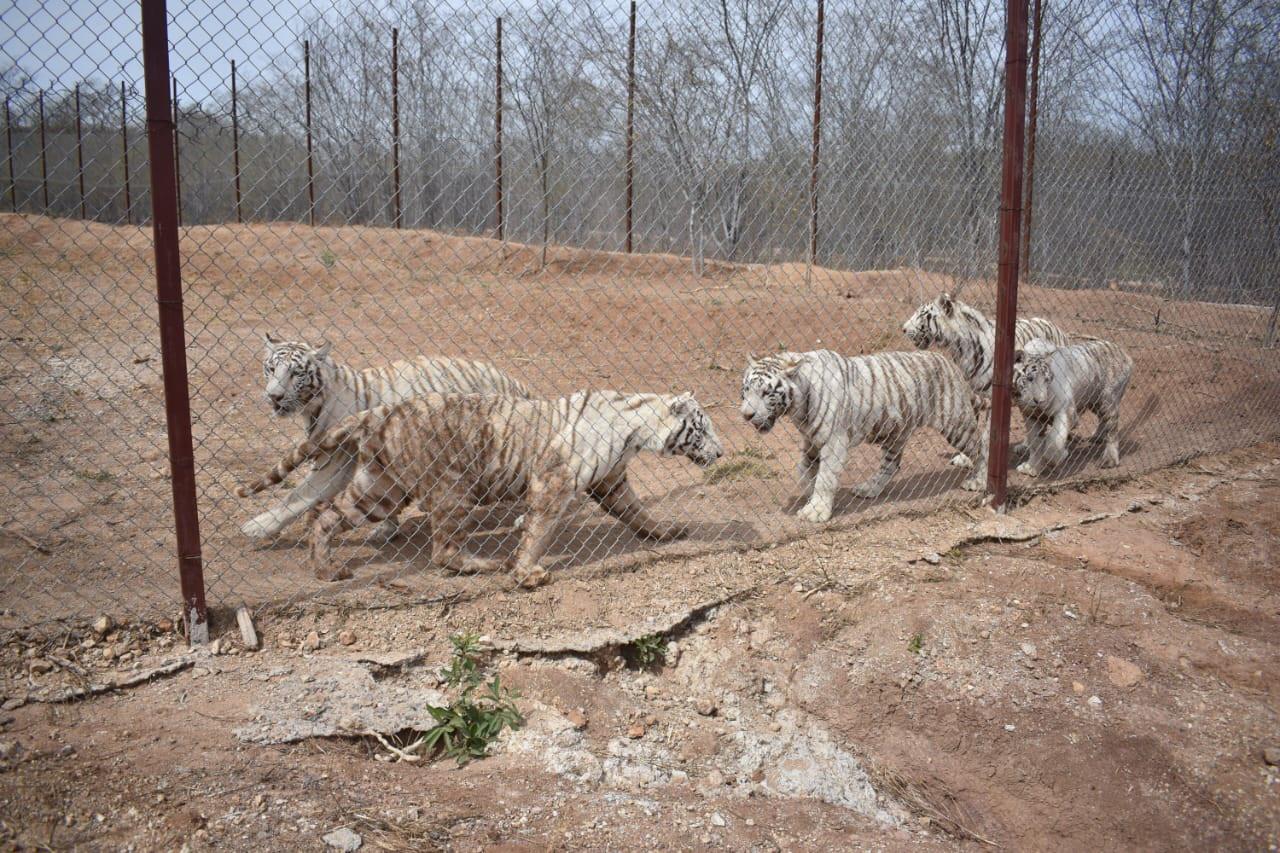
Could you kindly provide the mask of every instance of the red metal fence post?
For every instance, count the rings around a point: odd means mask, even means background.
[[[313,156],[312,127],[312,109],[310,67],[310,54],[309,39],[304,44],[305,113],[307,157],[307,182],[309,205],[309,223],[313,228],[315,224],[315,202]]]
[[[177,224],[180,229],[183,224],[181,190],[181,171],[180,148],[178,91],[176,75],[172,75],[172,92],[173,136],[175,184],[177,211]]]
[[[46,125],[44,103],[44,91],[40,90],[38,94],[39,128],[41,175],[41,182],[44,214],[48,216],[49,206],[47,160]]]
[[[7,160],[10,189],[11,209],[13,213],[17,213],[18,209],[12,135],[12,121],[10,107],[10,97],[5,97],[6,140],[7,146]]]
[[[633,120],[635,85],[635,51],[637,3],[633,0],[630,4],[627,69],[626,137],[625,142],[625,252],[629,254],[633,251],[634,160],[633,156],[634,128]]]
[[[132,213],[130,183],[130,175],[128,151],[126,90],[125,82],[121,81],[121,128],[124,180],[124,198],[126,222],[132,225]]]
[[[231,60],[231,89],[232,111],[233,147],[234,187],[235,197],[236,219],[238,224],[243,222],[241,200],[241,176],[238,137],[237,81],[235,60]]]
[[[82,219],[86,219],[86,209],[82,131],[81,105],[79,85],[76,83],[74,92],[77,159],[77,166],[80,208],[80,215]]]
[[[992,507],[1003,513],[1006,504],[1011,403],[1011,381],[1017,302],[1019,237],[1021,214],[1027,58],[1027,0],[1007,0],[1005,83],[1005,115],[1003,139],[995,352],[992,391],[988,472],[988,489],[992,495]]]
[[[1021,274],[1023,279],[1029,279],[1030,272],[1033,207],[1033,195],[1035,171],[1036,137],[1038,113],[1038,96],[1043,17],[1043,0],[1035,0],[1033,18],[1034,24],[1031,48],[1031,71],[1026,153],[1024,214],[1021,255]]]
[[[495,102],[495,198],[497,221],[497,239],[504,240],[503,177],[503,153],[502,112],[503,90],[502,45],[502,16],[496,18],[496,79]]]
[[[810,182],[810,199],[811,207],[809,257],[809,265],[815,264],[818,243],[819,203],[819,188],[818,184],[820,156],[822,87],[824,36],[825,19],[824,14],[824,0],[818,0],[817,7],[814,102],[812,126],[812,144]]]
[[[402,228],[402,207],[400,173],[400,133],[398,83],[398,28],[392,28],[392,57],[391,78],[393,133],[393,187],[394,209],[394,228]]]
[[[179,576],[183,600],[183,616],[192,645],[208,641],[208,628],[196,494],[177,218],[176,172],[173,157],[173,124],[169,101],[170,84],[166,0],[142,0],[142,32],[157,297],[167,429],[168,435]]]

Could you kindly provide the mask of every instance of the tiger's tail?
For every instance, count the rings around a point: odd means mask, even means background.
[[[283,482],[288,475],[306,462],[324,454],[333,452],[353,439],[359,440],[376,430],[394,406],[381,406],[348,417],[318,437],[305,440],[288,453],[265,475],[256,480],[238,485],[235,490],[236,496],[244,498]]]

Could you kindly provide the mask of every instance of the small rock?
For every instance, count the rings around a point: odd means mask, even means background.
[[[353,631],[347,630],[343,630],[338,635],[338,639],[339,643],[345,646],[352,646],[356,641],[356,637]]]
[[[1,706],[0,704],[0,709],[7,711],[13,710],[24,705],[26,701],[24,698],[13,697],[5,700]]]
[[[217,638],[210,643],[208,647],[210,654],[215,655],[221,655],[224,651],[224,642],[222,638]]]
[[[1024,642],[1020,644],[1020,649],[1023,654],[1029,658],[1034,659],[1037,657],[1037,648],[1035,644],[1028,642]]]
[[[572,709],[566,715],[566,717],[575,730],[580,730],[585,729],[588,724],[588,719],[584,712],[580,709]]]
[[[644,722],[646,726],[651,727],[658,725],[658,719],[656,715],[651,714],[644,717]]]
[[[53,663],[41,658],[30,661],[29,668],[31,673],[36,674],[41,674],[50,672],[55,668]]]
[[[174,627],[173,621],[167,618],[161,618],[155,625],[157,631],[167,634],[173,631]]]
[[[191,671],[191,675],[193,679],[206,676],[210,674],[210,670],[203,667],[194,667]]]
[[[1102,707],[1102,701],[1100,697],[1096,695],[1092,695],[1087,701],[1090,706],[1096,709]]]
[[[726,820],[720,813],[716,812],[711,815],[710,822],[713,826],[720,827],[726,827]]]
[[[19,744],[15,741],[0,741],[0,760],[7,760],[16,755],[20,748]]]
[[[1119,688],[1126,689],[1136,686],[1143,678],[1142,670],[1136,665],[1119,657],[1108,655],[1106,661],[1108,677],[1112,684]]]
[[[1081,682],[1077,681],[1072,681],[1072,689],[1074,693],[1078,695],[1082,695],[1085,691],[1085,686]]]
[[[929,552],[931,553],[924,554],[921,559],[932,565],[939,565],[942,561],[941,555],[935,552]]]
[[[641,738],[645,735],[646,731],[644,724],[640,722],[637,722],[630,725],[627,731],[627,736],[633,739],[637,739]]]
[[[1007,732],[1012,732],[1016,730],[1016,726],[1013,724],[1005,724],[1003,729]]]
[[[709,786],[714,787],[719,787],[724,785],[725,780],[723,775],[718,769],[712,769],[707,775],[706,779]]]
[[[750,827],[754,827],[755,823],[754,819],[750,818],[746,818],[744,822],[746,826]]]
[[[349,853],[359,850],[363,843],[361,836],[348,828],[342,827],[323,835],[323,842],[329,847]]]
[[[708,697],[704,697],[697,700],[696,707],[697,713],[703,716],[711,716],[715,714],[717,710],[714,700]]]
[[[681,651],[677,642],[673,641],[668,643],[665,655],[665,662],[668,667],[673,667],[678,662]]]
[[[652,699],[659,697],[660,691],[656,685],[649,685],[645,687],[645,694],[647,698]]]
[[[1280,745],[1266,747],[1263,751],[1263,758],[1266,763],[1273,766],[1280,766]]]
[[[307,652],[319,650],[321,644],[319,634],[315,631],[311,631],[304,640],[301,647],[303,651]]]
[[[104,614],[94,621],[91,627],[93,631],[98,637],[102,637],[112,630],[114,623],[110,616]]]

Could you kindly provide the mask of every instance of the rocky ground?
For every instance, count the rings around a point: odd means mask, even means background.
[[[807,849],[1001,846],[1016,849],[1274,850],[1280,841],[1280,592],[1275,573],[1280,543],[1280,444],[1208,458],[1126,482],[1040,494],[1004,518],[971,508],[877,522],[773,547],[644,564],[619,578],[560,579],[499,609],[481,595],[369,611],[335,604],[256,614],[263,648],[248,650],[228,617],[215,622],[215,645],[191,654],[170,623],[117,625],[107,617],[52,638],[12,633],[0,639],[0,842],[13,849],[492,849],[505,847]],[[439,674],[453,632],[484,633],[487,671],[518,692],[526,725],[501,737],[489,756],[460,768],[450,760],[396,753],[432,722],[425,706],[449,701]],[[675,586],[681,573],[719,578],[662,606],[610,608],[610,583],[654,591]],[[635,639],[657,633],[648,651],[663,657],[644,666]]]

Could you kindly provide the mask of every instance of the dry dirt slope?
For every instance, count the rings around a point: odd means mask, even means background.
[[[964,510],[879,522],[753,553],[651,562],[624,576],[557,583],[497,607],[488,596],[378,612],[331,609],[262,620],[265,651],[197,658],[193,669],[129,692],[66,705],[26,704],[4,713],[0,744],[0,840],[21,847],[275,850],[320,849],[322,835],[342,826],[360,834],[366,849],[934,849],[1265,850],[1280,842],[1280,769],[1267,762],[1280,747],[1280,592],[1274,571],[1280,547],[1280,445],[1270,444],[1115,484],[1040,496],[1006,520]],[[494,663],[520,692],[530,723],[489,758],[458,771],[446,762],[391,765],[373,742],[338,738],[259,746],[263,732],[368,719],[382,700],[408,690],[428,697],[434,680],[423,663],[390,674],[358,661],[423,648],[428,662],[442,661],[448,633],[468,628],[487,632],[496,646],[550,649],[581,638],[582,615],[610,613],[625,583],[633,618],[621,630],[642,634],[671,602],[725,599],[676,630],[667,666],[647,673],[622,666],[612,653],[499,654]],[[102,646],[138,648],[144,665],[176,654],[171,637],[132,625],[100,640],[31,645],[13,636],[0,649],[10,705],[78,681],[76,666],[98,677],[134,666],[103,659]],[[319,650],[299,646],[314,631]]]
[[[748,352],[827,347],[851,354],[907,345],[898,328],[921,297],[955,285],[948,277],[916,269],[858,272],[816,269],[811,279],[796,265],[712,264],[705,278],[692,278],[685,258],[555,249],[543,270],[529,248],[485,239],[368,228],[313,228],[282,224],[184,228],[182,237],[202,530],[210,596],[217,605],[264,604],[314,595],[321,590],[290,537],[273,550],[255,550],[238,529],[264,503],[234,499],[233,484],[261,470],[296,438],[297,425],[270,419],[259,395],[261,332],[332,339],[340,356],[361,367],[423,352],[488,359],[548,395],[589,387],[696,392],[715,417],[738,473],[712,484],[683,462],[644,460],[635,467],[636,484],[662,514],[680,514],[694,522],[692,541],[660,549],[674,554],[787,538],[808,530],[781,511],[791,490],[797,440],[788,427],[761,439],[735,413],[739,371]],[[6,535],[0,535],[0,605],[15,623],[91,616],[105,609],[151,615],[170,612],[174,598],[173,556],[149,229],[0,214],[0,276],[8,290],[0,327],[0,491]],[[1123,477],[1201,453],[1275,437],[1280,418],[1280,354],[1256,346],[1267,316],[1261,308],[1186,303],[1168,305],[1142,294],[1026,287],[1023,311],[1051,317],[1069,330],[1120,340],[1134,355],[1138,368],[1124,411]],[[841,495],[837,524],[966,498],[937,438],[923,433],[911,443],[902,473],[879,501]],[[564,577],[587,579],[648,557],[649,547],[598,514],[582,514],[551,552]],[[372,579],[405,581],[427,596],[455,591],[420,559],[421,537],[388,549],[347,546],[361,589]],[[875,450],[863,447],[847,469],[846,482],[860,480],[875,464]],[[1089,478],[1102,473],[1088,454],[1078,454],[1060,476]],[[992,285],[976,281],[965,288],[964,299],[989,308]],[[476,579],[464,588],[497,592],[493,579]]]

